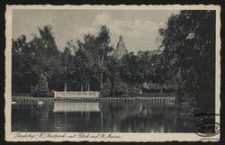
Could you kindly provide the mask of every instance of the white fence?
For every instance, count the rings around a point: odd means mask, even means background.
[[[94,98],[99,97],[99,92],[95,91],[88,91],[80,92],[68,91],[64,92],[66,91],[54,91],[54,96],[55,98],[60,97],[64,97],[79,98],[83,98],[81,97],[85,98],[83,97],[88,98]]]

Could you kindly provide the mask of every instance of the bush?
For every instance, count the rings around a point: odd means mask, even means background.
[[[48,84],[46,78],[42,73],[39,78],[38,84],[37,84],[35,88],[32,89],[32,95],[38,97],[47,97],[49,94]]]
[[[112,96],[117,97],[134,97],[138,95],[139,91],[138,87],[126,84],[127,83],[121,82],[117,82],[114,87],[113,89]]]
[[[107,79],[105,83],[103,84],[103,88],[101,92],[101,97],[109,97],[111,94],[111,89],[112,87],[110,79]]]

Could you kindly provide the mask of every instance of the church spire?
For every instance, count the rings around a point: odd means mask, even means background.
[[[113,57],[116,58],[120,59],[122,56],[128,52],[126,48],[126,46],[123,40],[123,36],[121,34],[119,37],[119,40],[117,44],[117,47],[113,54]]]

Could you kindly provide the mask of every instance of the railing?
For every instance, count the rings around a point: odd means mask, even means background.
[[[54,91],[54,95],[55,99],[57,97],[68,97],[75,98],[73,97],[77,98],[82,97],[94,98],[99,97],[99,92],[95,91],[88,91],[82,92],[78,92],[70,91],[72,92],[66,91],[67,92]]]
[[[144,97],[172,97],[176,96],[175,93],[141,93],[143,94],[139,94],[139,96]]]
[[[11,98],[14,103],[17,102],[21,103],[34,102],[40,102],[38,101],[47,102],[56,102],[60,101],[65,102],[86,102],[116,102],[118,103],[129,102],[133,103],[140,102],[156,103],[156,104],[160,103],[169,104],[175,104],[177,97],[136,97],[118,98],[114,97],[114,98],[109,97],[103,98],[105,97],[60,97],[50,98],[32,97],[19,97],[15,96]]]
[[[12,93],[12,96],[31,96],[31,93]]]

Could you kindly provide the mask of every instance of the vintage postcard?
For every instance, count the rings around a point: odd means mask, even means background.
[[[220,52],[221,46],[220,41],[220,6],[212,5],[149,5],[132,6],[122,5],[115,6],[97,5],[65,5],[61,6],[43,5],[7,5],[5,14],[6,24],[6,49],[5,54],[6,58],[5,115],[5,140],[10,141],[27,141],[31,142],[40,141],[86,141],[97,142],[101,141],[114,142],[150,142],[179,141],[220,141]]]

